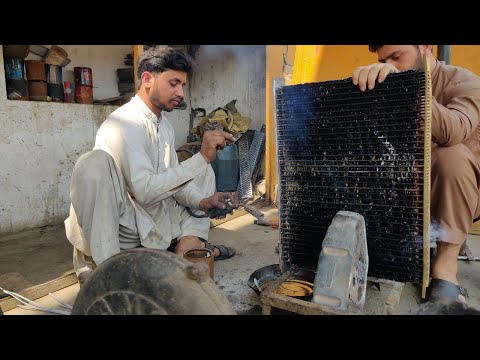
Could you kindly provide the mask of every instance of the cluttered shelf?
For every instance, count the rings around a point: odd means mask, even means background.
[[[133,56],[129,47],[121,46],[116,47],[112,46],[107,50],[90,46],[63,46],[53,45],[49,48],[42,45],[3,45],[3,53],[5,73],[7,100],[15,100],[84,104],[113,105],[121,105],[128,101],[134,95],[134,85]],[[117,61],[119,52],[125,53],[128,48],[128,52],[124,57],[122,65]],[[94,76],[93,71],[97,65],[98,76],[94,87]],[[73,56],[71,61],[67,52],[63,47],[69,50]],[[105,56],[106,50],[111,52]]]

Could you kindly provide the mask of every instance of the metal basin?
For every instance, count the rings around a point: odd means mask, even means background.
[[[258,269],[251,274],[247,283],[259,296],[268,284],[277,279],[282,275],[279,264],[272,264]],[[313,271],[303,270],[298,270],[288,278],[307,281],[312,283],[314,282],[315,274]]]

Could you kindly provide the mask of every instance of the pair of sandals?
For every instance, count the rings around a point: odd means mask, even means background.
[[[468,291],[464,288],[449,281],[441,279],[433,279],[430,281],[428,301],[431,302],[456,302],[461,303],[464,309],[468,309],[468,305],[459,298],[460,295],[463,295],[466,299],[468,296]]]
[[[222,245],[214,245],[208,242],[209,241],[204,241],[205,243],[205,248],[206,248],[214,252],[214,251],[216,247],[219,251],[219,255],[214,258],[215,261],[228,259],[234,256],[236,252],[237,251],[233,248]]]

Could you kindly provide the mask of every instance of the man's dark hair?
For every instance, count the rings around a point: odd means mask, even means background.
[[[373,53],[374,53],[380,48],[384,46],[385,45],[368,45],[369,51]]]
[[[146,71],[154,73],[160,73],[167,70],[184,71],[190,76],[193,68],[193,60],[191,56],[179,49],[164,45],[152,47],[145,51],[140,57],[138,61],[138,68],[137,75],[139,85],[141,82],[141,74]]]
[[[368,45],[369,51],[373,53],[376,53],[378,49],[379,49],[385,45]],[[419,48],[419,45],[412,45],[414,46],[418,48]]]

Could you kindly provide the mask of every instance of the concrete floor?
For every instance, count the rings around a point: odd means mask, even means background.
[[[278,263],[278,254],[274,251],[279,238],[278,230],[252,224],[254,217],[247,214],[213,228],[210,234],[210,242],[234,247],[237,251],[235,256],[228,260],[215,262],[215,284],[221,289],[239,315],[261,314],[261,305],[259,296],[246,284],[251,273],[264,266]],[[0,238],[0,275],[0,285],[10,290],[19,291],[22,286],[36,284],[50,280],[71,270],[71,248],[65,237],[63,226],[56,226],[27,232],[6,238]],[[469,305],[480,310],[480,262],[471,262],[459,261],[459,279],[462,285],[467,288],[470,294]],[[368,286],[366,303],[364,309],[366,314],[384,314],[384,306],[393,285],[381,284],[379,290],[373,286]],[[399,304],[391,313],[396,314],[407,314],[418,307],[421,299],[418,288],[411,284],[405,284]],[[70,304],[74,302],[80,287],[76,284],[53,293],[55,296]],[[480,256],[480,236],[469,235],[468,244],[475,256]],[[18,308],[5,312],[6,315],[29,314],[35,315],[48,313]],[[60,308],[53,298],[47,296],[34,301],[45,306]],[[277,214],[277,208],[265,208],[261,210],[270,218]],[[18,285],[8,288],[5,274],[10,274],[10,285]],[[290,314],[284,311],[274,309],[271,314]]]

